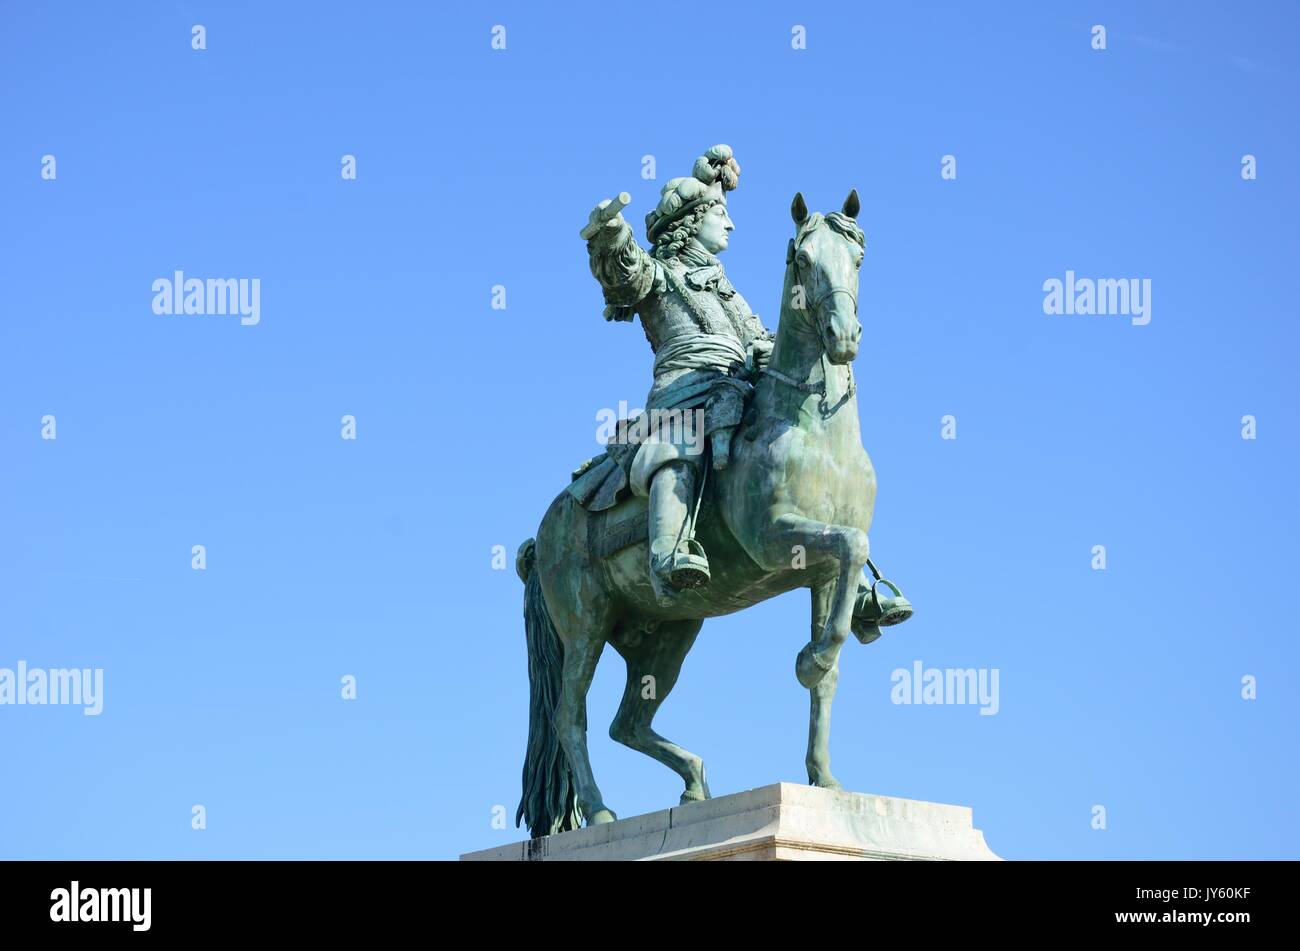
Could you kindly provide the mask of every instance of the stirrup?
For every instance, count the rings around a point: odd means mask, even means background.
[[[688,539],[681,542],[674,553],[669,579],[670,584],[679,589],[697,588],[708,584],[711,577],[708,561],[702,545],[694,539]]]
[[[851,626],[853,633],[862,644],[867,644],[881,637],[881,627],[896,625],[909,619],[914,613],[911,602],[903,596],[900,589],[889,580],[881,578],[874,582],[869,590],[860,592],[855,601]],[[881,598],[877,587],[883,584],[895,594]]]
[[[914,612],[912,604],[895,584],[885,578],[872,583],[871,589],[859,593],[854,605],[853,614],[854,618],[883,627],[902,623],[911,617]],[[884,585],[893,592],[893,596],[880,597],[878,585]]]

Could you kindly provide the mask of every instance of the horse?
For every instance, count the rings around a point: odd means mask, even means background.
[[[878,628],[854,622],[865,604],[874,603],[881,626],[907,619],[912,609],[900,595],[880,619],[880,600],[862,584],[864,566],[870,565],[868,536],[876,494],[875,471],[862,444],[852,368],[862,331],[856,298],[866,239],[856,221],[861,202],[853,189],[839,212],[810,214],[801,192],[791,202],[795,236],[789,241],[778,330],[767,365],[759,374],[745,416],[735,433],[729,466],[706,475],[707,493],[695,529],[710,557],[712,576],[707,586],[682,590],[669,606],[659,605],[650,581],[644,527],[645,500],[635,496],[612,513],[589,513],[565,490],[546,511],[537,533],[520,547],[515,566],[525,585],[524,610],[530,684],[529,730],[517,824],[524,818],[533,838],[617,820],[597,786],[588,754],[586,695],[606,643],[627,662],[626,688],[609,732],[612,739],[662,762],[685,780],[681,803],[710,798],[703,760],[654,731],[652,719],[670,692],[705,619],[733,613],[799,587],[811,591],[811,636],[796,657],[796,678],[810,693],[810,719],[806,766],[810,785],[841,790],[830,769],[829,726],[841,648],[851,631],[865,644],[880,634]],[[607,515],[640,532],[639,544],[594,547],[593,519]]]

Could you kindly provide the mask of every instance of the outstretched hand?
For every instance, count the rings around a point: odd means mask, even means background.
[[[597,238],[607,240],[618,234],[627,224],[621,215],[621,210],[630,203],[630,197],[625,191],[615,198],[602,200],[590,213],[588,223],[580,232],[580,236],[588,240]]]

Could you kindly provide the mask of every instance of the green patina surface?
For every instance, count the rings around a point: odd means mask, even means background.
[[[698,410],[702,428],[688,438],[652,439],[599,460],[551,504],[534,538],[521,545],[517,566],[524,582],[531,699],[529,736],[519,813],[535,837],[616,818],[595,782],[587,750],[586,692],[607,643],[627,661],[627,685],[609,735],[673,768],[684,780],[683,802],[710,796],[702,759],[656,733],[651,726],[706,618],[729,614],[800,587],[810,591],[810,636],[796,658],[795,675],[811,695],[807,775],[812,785],[840,789],[830,770],[829,725],[841,648],[852,632],[864,644],[911,615],[911,607],[887,581],[874,592],[865,578],[876,489],[875,471],[862,444],[852,368],[862,330],[857,311],[858,274],[865,248],[856,190],[836,213],[810,214],[801,194],[794,197],[778,330],[769,334],[727,280],[716,255],[727,246],[732,224],[723,193],[735,188],[740,170],[727,146],[715,146],[698,159],[691,178],[670,180],[646,224],[652,252],[637,247],[620,212],[628,196],[598,204],[582,233],[612,321],[639,317],[656,355],[655,383],[646,406]]]

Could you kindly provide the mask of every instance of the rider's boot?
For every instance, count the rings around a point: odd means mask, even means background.
[[[677,590],[698,587],[708,583],[710,577],[707,558],[701,546],[687,537],[687,532],[696,474],[688,463],[674,462],[660,468],[651,479],[649,503],[649,549],[650,579],[660,606],[669,606],[674,603]]]

